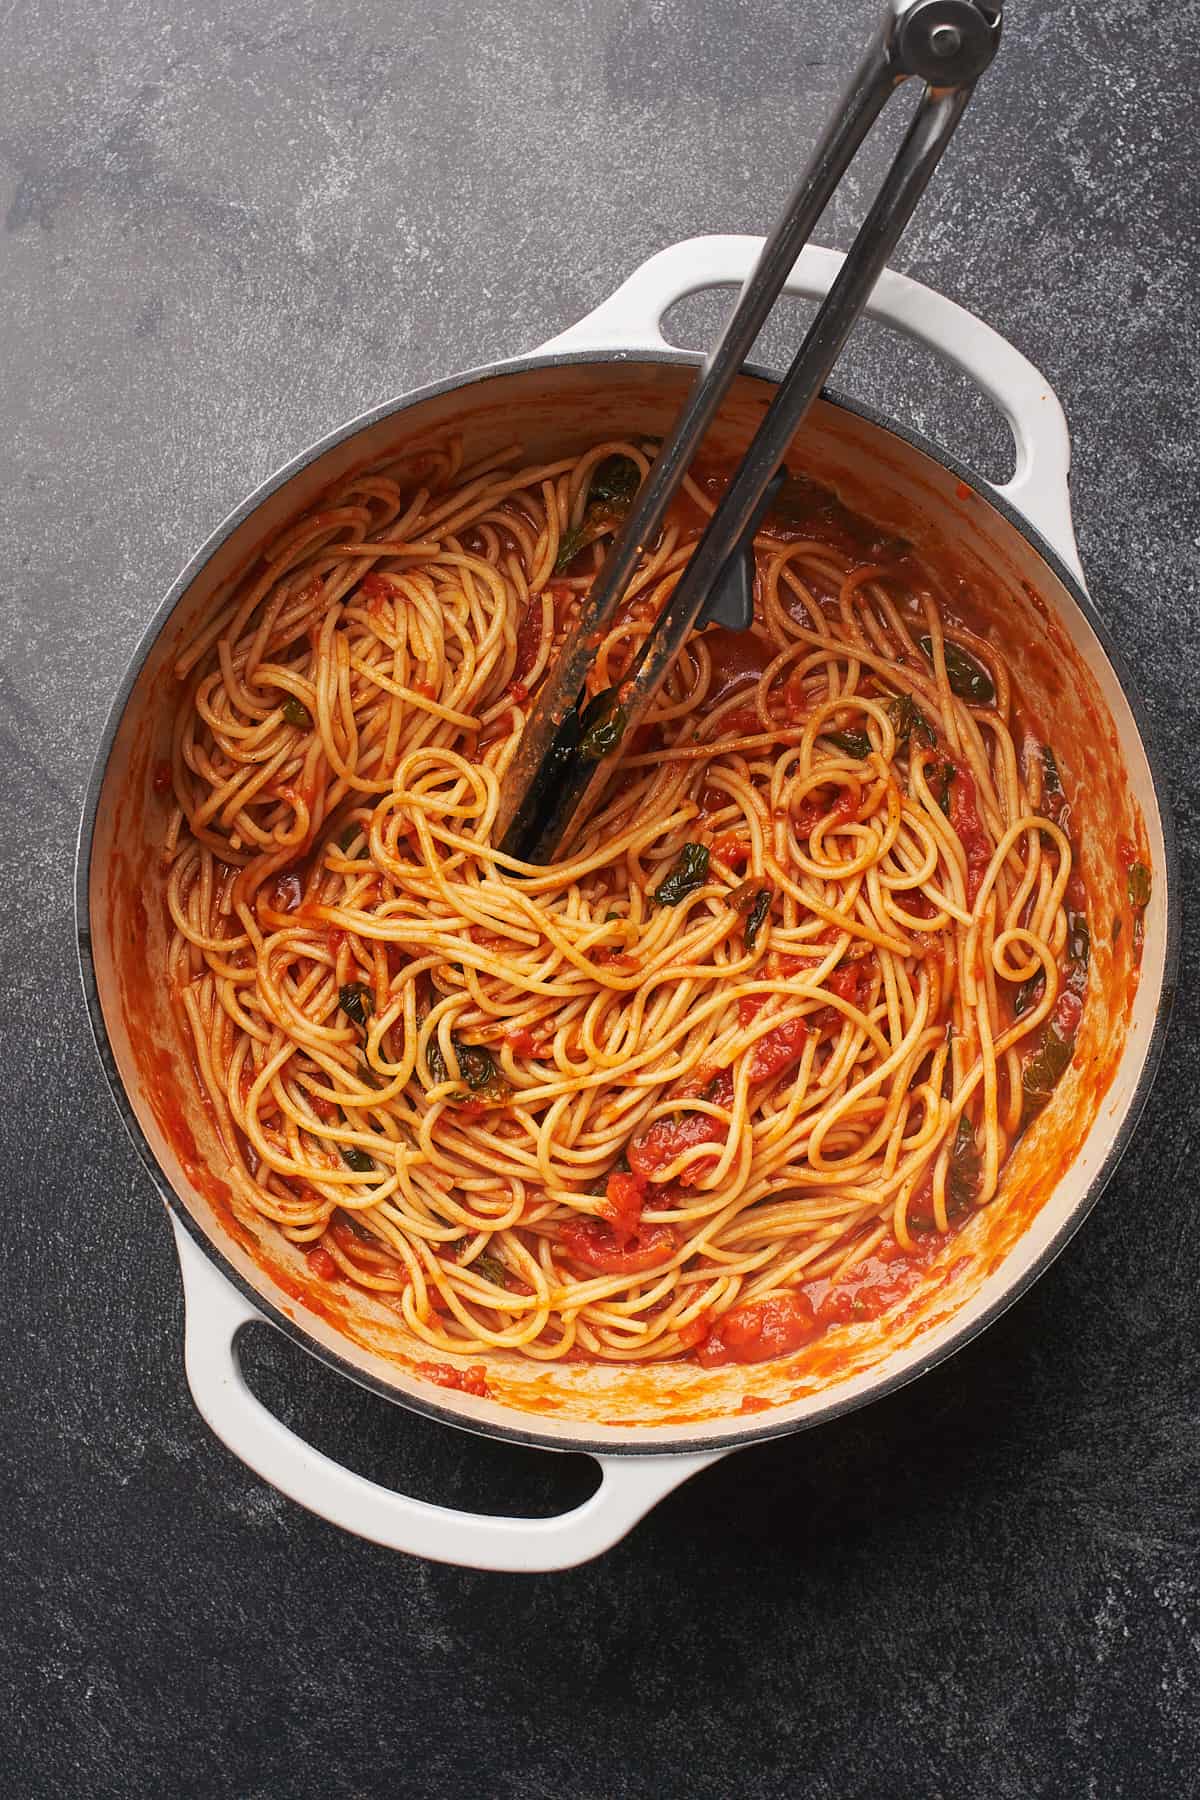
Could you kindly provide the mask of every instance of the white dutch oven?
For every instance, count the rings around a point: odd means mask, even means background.
[[[884,1320],[843,1330],[787,1363],[737,1369],[548,1366],[488,1356],[489,1400],[434,1387],[414,1367],[430,1351],[406,1337],[394,1313],[368,1296],[314,1284],[299,1253],[231,1203],[220,1146],[195,1092],[182,1035],[162,983],[143,980],[166,952],[157,847],[164,816],[150,776],[169,739],[172,658],[268,539],[348,471],[461,431],[467,462],[517,439],[533,458],[583,447],[603,435],[661,434],[682,401],[696,358],[667,346],[659,322],[685,294],[744,282],[761,247],[757,238],[711,237],[680,243],[651,258],[608,301],[533,357],[487,367],[391,403],[329,436],[271,478],[217,530],[167,595],[141,644],[107,727],[85,809],[77,863],[76,906],[83,978],[100,1053],[125,1121],[171,1213],[186,1295],[186,1369],[201,1414],[238,1457],[292,1499],[357,1535],[425,1557],[483,1568],[532,1571],[568,1567],[607,1549],[671,1489],[738,1445],[810,1426],[896,1388],[960,1347],[1027,1288],[1074,1232],[1112,1172],[1140,1111],[1162,1043],[1176,961],[1177,901],[1169,827],[1129,680],[1086,595],[1071,523],[1065,417],[1043,376],[990,327],[936,293],[889,270],[879,282],[868,311],[965,370],[1006,415],[1017,446],[1014,479],[996,490],[926,442],[850,402],[826,395],[810,415],[792,459],[835,487],[851,507],[911,538],[932,561],[954,567],[989,609],[1017,675],[1051,725],[1070,780],[1087,791],[1076,820],[1092,912],[1092,982],[1075,1060],[1051,1105],[1021,1141],[1005,1173],[1005,1204],[981,1212],[945,1248],[920,1298]],[[586,1503],[558,1519],[482,1517],[421,1503],[362,1479],[308,1446],[254,1398],[240,1371],[236,1339],[243,1324],[269,1320],[328,1364],[404,1406],[477,1432],[596,1457],[603,1479]],[[1113,854],[1118,835],[1134,838],[1155,873],[1139,980],[1133,972],[1130,930],[1111,943],[1102,923],[1121,911],[1123,877]],[[715,448],[731,456],[747,441],[768,400],[771,376],[748,369],[725,406]],[[820,299],[842,264],[835,252],[807,248],[786,285],[790,294]]]

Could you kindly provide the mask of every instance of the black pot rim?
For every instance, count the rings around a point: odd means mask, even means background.
[[[1162,989],[1144,1064],[1104,1162],[1075,1208],[1042,1252],[983,1313],[952,1331],[909,1368],[797,1420],[775,1423],[762,1413],[759,1424],[721,1437],[638,1442],[636,1426],[626,1442],[589,1438],[584,1430],[567,1440],[545,1436],[530,1424],[474,1420],[415,1393],[401,1392],[319,1342],[246,1280],[202,1229],[164,1172],[144,1134],[118,1069],[99,998],[90,933],[89,886],[97,812],[110,754],[133,687],[151,650],[184,594],[226,539],[275,492],[326,452],[378,423],[437,396],[514,375],[576,364],[696,364],[700,358],[688,351],[628,349],[549,353],[491,363],[413,390],[372,409],[321,437],[276,471],[227,516],[185,566],[155,610],[133,654],[109,712],[86,789],[76,850],[74,894],[77,952],[91,1030],[112,1096],[132,1141],[163,1202],[210,1261],[263,1318],[328,1367],[404,1409],[479,1435],[539,1449],[605,1457],[669,1456],[728,1451],[815,1427],[894,1393],[964,1348],[1028,1291],[1068,1244],[1107,1186],[1135,1130],[1161,1060],[1177,978],[1181,924],[1177,856],[1163,765],[1144,705],[1124,658],[1080,581],[1044,537],[985,479],[920,433],[835,390],[823,390],[824,401],[872,425],[927,456],[971,488],[1019,533],[1069,592],[1101,644],[1128,703],[1147,758],[1164,835],[1166,939]],[[779,374],[759,365],[746,365],[742,373],[775,384]]]

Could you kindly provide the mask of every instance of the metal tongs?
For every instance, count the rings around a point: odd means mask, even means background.
[[[818,395],[962,116],[976,81],[991,61],[1001,34],[1001,6],[981,0],[890,0],[884,20],[761,256],[611,545],[573,630],[541,687],[501,795],[497,827],[503,853],[529,863],[545,863],[579,829],[607,785],[620,744],[643,717],[691,630],[717,620],[742,630],[751,624],[752,587],[746,571],[754,533],[770,503],[788,445]],[[893,92],[913,75],[926,84],[906,136],[825,300],[669,599],[620,684],[585,701],[587,670],[643,554],[656,541],[667,512],[713,419],[836,186]]]

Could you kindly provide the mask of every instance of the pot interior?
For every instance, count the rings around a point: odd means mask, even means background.
[[[815,407],[788,459],[834,489],[851,508],[906,538],[984,614],[1042,719],[1053,721],[1056,750],[1081,798],[1072,818],[1093,921],[1090,988],[1074,1061],[1054,1097],[1007,1162],[1000,1199],[947,1241],[923,1288],[883,1319],[837,1330],[784,1362],[708,1370],[673,1363],[649,1368],[535,1363],[502,1353],[468,1359],[487,1363],[490,1401],[434,1387],[413,1368],[435,1354],[405,1333],[395,1313],[365,1293],[315,1282],[301,1254],[259,1216],[233,1201],[220,1142],[194,1082],[186,1036],[163,981],[168,935],[159,850],[164,808],[152,785],[154,766],[169,750],[174,658],[202,620],[218,609],[264,544],[347,473],[462,433],[467,463],[518,441],[531,459],[568,455],[606,437],[664,433],[692,380],[689,359],[670,357],[535,360],[445,386],[342,434],[284,473],[197,556],[156,625],[115,720],[96,805],[86,890],[97,1028],[108,1067],[165,1193],[240,1282],[325,1358],[394,1398],[483,1429],[503,1429],[546,1444],[663,1450],[768,1435],[854,1404],[917,1373],[997,1312],[1066,1239],[1105,1179],[1142,1096],[1163,1002],[1167,947],[1166,845],[1151,770],[1128,700],[1088,617],[1062,578],[994,504],[918,445],[828,397]],[[1113,851],[1118,836],[1132,839],[1155,874],[1139,977],[1129,929],[1112,941],[1125,881]],[[709,443],[714,454],[737,456],[756,427],[773,391],[766,377],[741,376]]]

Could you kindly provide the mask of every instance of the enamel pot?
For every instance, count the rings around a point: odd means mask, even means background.
[[[217,610],[261,547],[347,473],[461,432],[468,463],[517,440],[534,460],[572,453],[605,436],[662,434],[684,398],[697,358],[666,345],[659,322],[683,295],[744,282],[761,247],[752,237],[708,237],[678,244],[655,255],[587,318],[532,356],[485,367],[394,400],[326,437],[267,480],[223,523],[183,571],[151,621],[113,708],[88,792],[77,857],[77,927],[83,978],[94,1033],[116,1102],[173,1222],[186,1297],[186,1370],[196,1406],[231,1451],[291,1499],[355,1534],[420,1556],[482,1568],[534,1571],[567,1567],[606,1550],[671,1489],[741,1445],[813,1426],[907,1383],[968,1341],[1017,1298],[1060,1251],[1109,1180],[1144,1103],[1164,1033],[1176,960],[1178,897],[1163,789],[1128,672],[1088,598],[1075,547],[1067,486],[1069,443],[1061,407],[1042,376],[995,331],[947,299],[889,270],[879,282],[868,311],[965,371],[1006,415],[1017,447],[1014,478],[997,489],[912,432],[830,393],[813,408],[791,460],[833,487],[853,509],[909,538],[935,566],[952,569],[987,611],[1018,681],[1047,721],[1080,801],[1074,826],[1093,919],[1090,988],[1073,1065],[1006,1167],[1002,1203],[980,1211],[946,1244],[919,1293],[881,1320],[842,1328],[784,1363],[731,1368],[556,1365],[488,1355],[488,1399],[432,1385],[416,1367],[432,1353],[406,1335],[396,1314],[365,1293],[316,1282],[299,1252],[233,1201],[213,1123],[198,1097],[183,1036],[165,989],[144,972],[164,965],[168,937],[158,850],[164,814],[152,772],[169,745],[173,659],[200,622]],[[254,1397],[240,1372],[237,1337],[244,1324],[266,1320],[332,1367],[400,1405],[470,1431],[597,1458],[601,1484],[584,1504],[557,1519],[496,1518],[421,1503],[359,1477],[305,1444]],[[1114,846],[1121,836],[1136,842],[1154,874],[1139,970],[1130,928],[1113,936],[1108,924],[1127,908]],[[724,407],[713,448],[732,458],[747,442],[773,391],[769,372],[747,368]],[[841,264],[840,255],[809,247],[786,285],[796,296],[823,297]]]

